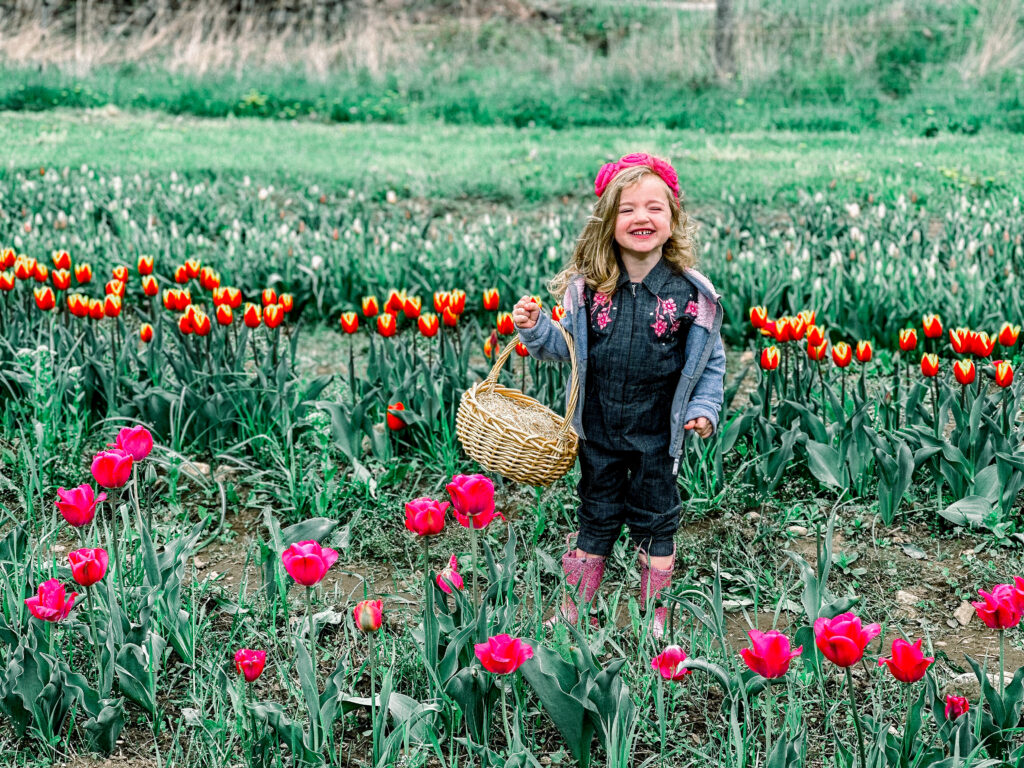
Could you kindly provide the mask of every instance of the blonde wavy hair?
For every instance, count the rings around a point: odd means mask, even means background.
[[[659,178],[648,166],[634,166],[623,169],[615,175],[597,201],[578,240],[568,265],[549,282],[548,287],[558,302],[562,300],[565,290],[576,276],[582,275],[590,288],[612,296],[620,275],[617,259],[621,251],[614,237],[620,199],[624,189],[638,183],[648,174]],[[681,274],[684,269],[695,267],[697,260],[696,225],[692,224],[680,200],[676,200],[668,186],[664,185],[671,213],[671,235],[663,246],[662,255],[672,268]]]

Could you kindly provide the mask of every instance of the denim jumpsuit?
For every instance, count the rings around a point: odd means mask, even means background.
[[[580,443],[581,479],[577,487],[580,498],[578,547],[591,554],[608,556],[625,523],[634,543],[653,556],[671,556],[681,508],[680,495],[669,452],[670,434],[669,414],[685,358],[687,335],[697,313],[697,289],[662,258],[639,283],[631,283],[622,265],[615,293],[610,296],[585,288],[590,372],[586,381],[582,421],[587,439]]]

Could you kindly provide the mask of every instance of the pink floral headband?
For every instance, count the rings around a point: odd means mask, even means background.
[[[622,156],[619,161],[612,163],[607,163],[602,166],[595,179],[594,185],[597,196],[601,197],[610,182],[620,171],[631,167],[646,166],[661,178],[672,191],[676,199],[679,200],[679,187],[678,178],[675,170],[668,162],[646,153],[633,153]]]

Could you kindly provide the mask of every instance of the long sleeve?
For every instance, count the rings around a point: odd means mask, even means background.
[[[546,313],[541,312],[535,325],[531,328],[517,328],[521,340],[533,357],[540,360],[544,360],[566,362],[570,361],[569,351],[564,338],[551,319]],[[561,322],[564,328],[571,333],[571,323],[568,314]]]
[[[724,378],[726,367],[726,358],[720,333],[714,344],[711,355],[702,374],[694,386],[684,417],[684,423],[702,416],[711,422],[713,429],[717,430],[724,397]]]

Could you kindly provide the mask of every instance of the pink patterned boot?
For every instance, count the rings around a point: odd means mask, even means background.
[[[667,607],[657,605],[662,592],[671,586],[675,559],[675,549],[673,549],[672,558],[669,568],[664,570],[648,566],[647,553],[640,549],[639,556],[641,562],[640,601],[646,614],[650,610],[649,606],[654,607],[651,625],[651,634],[655,639],[659,639],[664,635],[667,618]]]
[[[605,567],[605,558],[596,556],[578,557],[574,546],[570,543],[574,535],[570,533],[567,537],[567,550],[561,559],[566,581],[566,591],[560,607],[551,618],[545,621],[545,626],[551,627],[560,621],[577,625],[579,617],[579,606],[586,606],[588,614],[590,605],[594,598],[602,580]],[[595,616],[590,618],[591,624],[596,626],[598,622]]]

